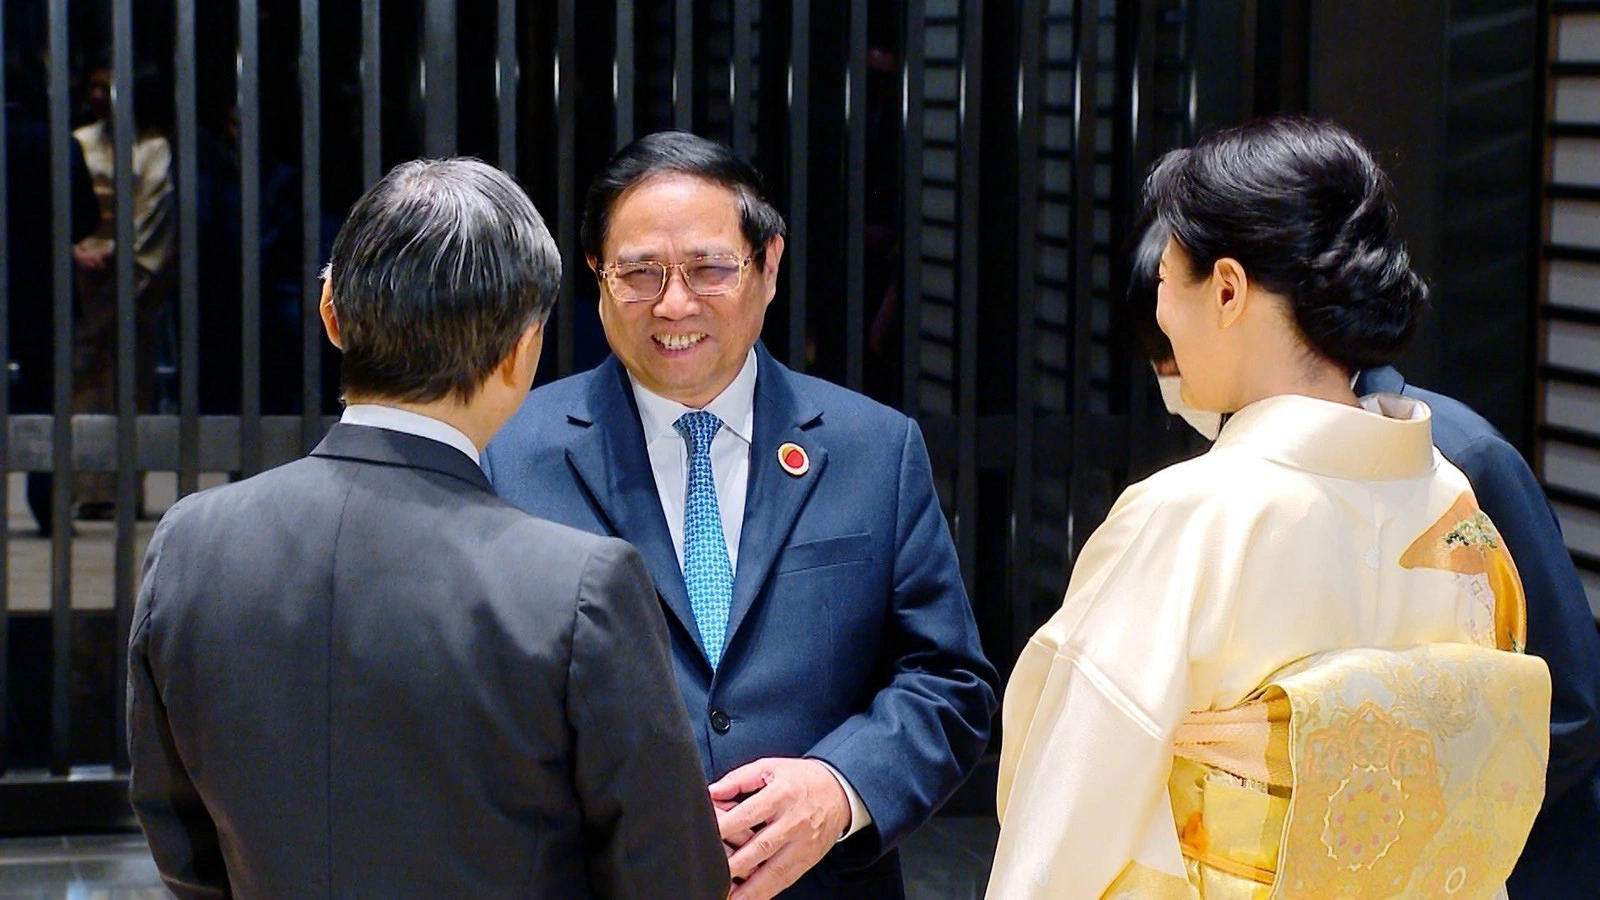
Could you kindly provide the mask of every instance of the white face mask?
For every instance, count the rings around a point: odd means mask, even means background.
[[[1161,395],[1169,413],[1179,416],[1194,429],[1209,441],[1215,441],[1220,433],[1222,421],[1222,414],[1198,409],[1185,402],[1181,395],[1181,375],[1162,375],[1158,373],[1157,377]]]

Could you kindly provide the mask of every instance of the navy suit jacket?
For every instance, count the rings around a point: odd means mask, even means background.
[[[1363,371],[1355,387],[1358,395],[1381,391],[1400,393],[1427,403],[1432,411],[1433,441],[1442,454],[1465,473],[1480,504],[1499,530],[1522,578],[1527,601],[1527,652],[1545,659],[1553,684],[1549,767],[1545,802],[1507,888],[1513,897],[1600,897],[1600,640],[1588,602],[1547,499],[1524,459],[1488,422],[1464,404],[1446,396],[1409,386],[1397,370],[1387,367]]]
[[[484,465],[500,495],[536,516],[629,541],[640,550],[667,612],[676,677],[709,780],[763,756],[821,758],[844,775],[868,808],[874,824],[843,842],[786,895],[791,896],[899,896],[903,890],[894,844],[932,815],[967,776],[986,746],[995,705],[996,674],[982,653],[950,533],[939,506],[921,432],[906,416],[841,387],[787,370],[760,345],[747,499],[724,656],[714,673],[703,651],[655,483],[630,382],[614,356],[595,369],[534,390],[486,451]],[[780,467],[776,450],[789,441],[809,455],[810,470],[796,477]]]

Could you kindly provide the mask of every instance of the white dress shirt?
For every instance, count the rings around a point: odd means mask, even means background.
[[[750,470],[750,452],[753,438],[754,398],[757,376],[757,358],[753,348],[733,381],[704,408],[724,423],[711,442],[711,457],[719,511],[732,570],[737,573],[738,556]],[[694,409],[651,392],[629,376],[640,417],[647,451],[663,511],[681,570],[684,556],[684,518],[689,458],[689,443],[674,427],[678,418]],[[834,775],[849,800],[851,821],[841,840],[871,823],[871,816],[857,792],[834,767],[819,759]]]
[[[346,406],[339,422],[346,424],[379,428],[429,439],[451,446],[463,453],[476,465],[480,465],[479,450],[465,434],[441,420],[399,408],[376,404],[363,403]]]
[[[753,433],[753,403],[757,370],[756,356],[752,348],[736,378],[703,409],[716,415],[723,425],[712,440],[711,455],[718,505],[732,570],[736,572],[748,482],[750,449]],[[651,392],[629,376],[640,416],[646,447],[666,522],[682,569],[684,553],[684,519],[690,444],[675,428],[676,420],[694,409]]]

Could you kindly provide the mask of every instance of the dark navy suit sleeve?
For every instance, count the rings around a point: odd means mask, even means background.
[[[130,637],[127,715],[131,770],[129,790],[132,806],[143,827],[153,857],[167,887],[180,898],[230,897],[230,886],[215,824],[203,803],[181,759],[166,714],[157,677],[150,662],[152,635],[151,615],[159,592],[159,569],[166,542],[182,507],[174,506],[158,526],[148,548]]]
[[[848,718],[807,753],[834,766],[859,794],[872,817],[878,850],[891,847],[922,822],[953,793],[985,749],[996,704],[996,673],[983,655],[948,528],[937,501],[926,448],[917,425],[908,419],[902,446],[898,489],[892,595],[885,637],[885,658],[889,660],[889,679],[864,712]]]
[[[1600,766],[1600,641],[1586,596],[1564,543],[1559,527],[1540,487],[1525,462],[1511,445],[1491,435],[1476,439],[1452,457],[1467,476],[1481,507],[1499,529],[1521,577],[1527,601],[1527,651],[1546,660],[1552,677],[1551,742],[1545,804],[1548,809]]]

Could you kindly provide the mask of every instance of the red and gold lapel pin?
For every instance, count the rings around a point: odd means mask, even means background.
[[[790,442],[785,442],[779,446],[777,453],[778,461],[782,469],[791,476],[799,477],[804,475],[809,471],[810,465],[809,457],[804,449],[797,444]]]

